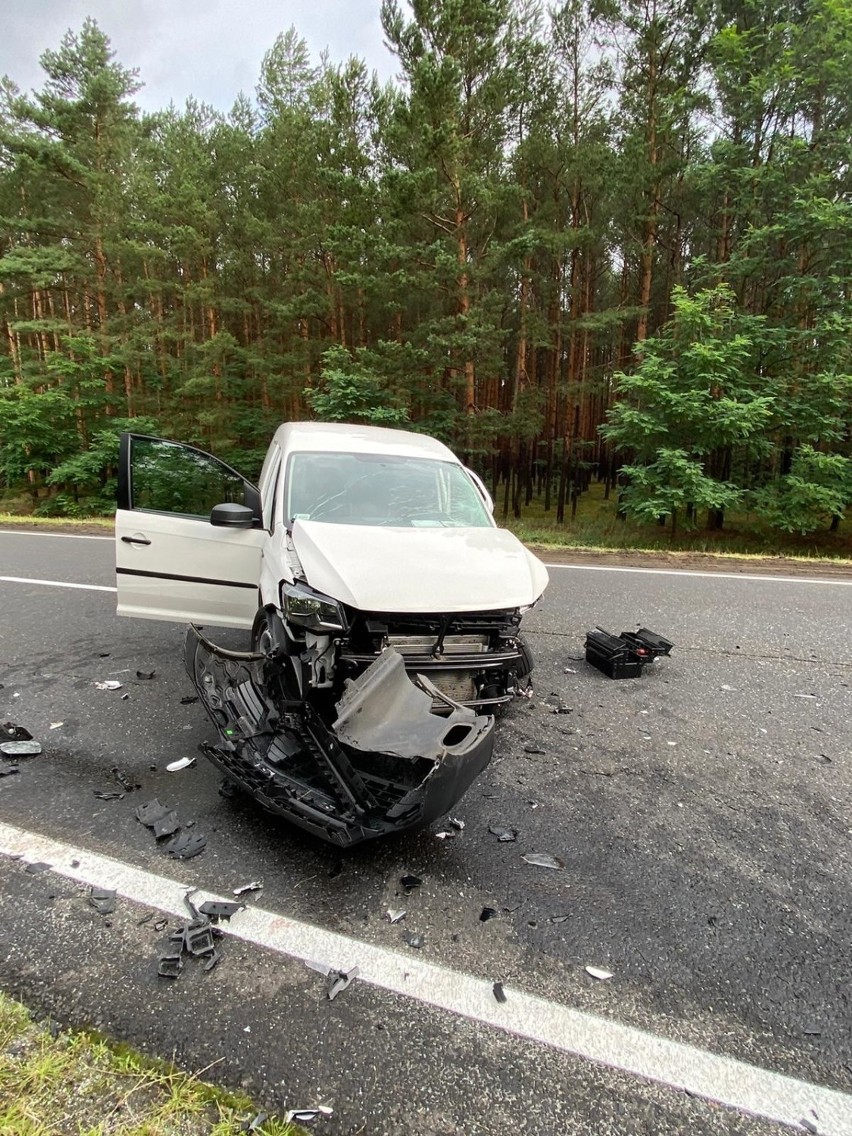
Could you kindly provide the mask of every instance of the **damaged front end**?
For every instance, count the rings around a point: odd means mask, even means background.
[[[424,827],[451,809],[491,759],[495,718],[481,715],[445,696],[424,676],[409,677],[402,654],[388,647],[356,678],[348,680],[337,703],[292,698],[283,661],[274,654],[232,652],[215,646],[192,625],[186,633],[185,666],[219,734],[219,745],[201,744],[202,751],[221,771],[268,810],[281,815],[320,838],[347,847],[375,837]]]

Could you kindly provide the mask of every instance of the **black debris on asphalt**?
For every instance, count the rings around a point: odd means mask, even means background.
[[[489,826],[489,832],[497,837],[498,842],[515,842],[518,834],[516,829],[508,827],[498,826]]]
[[[181,952],[160,955],[158,962],[158,968],[157,973],[159,977],[165,977],[175,979],[179,977],[183,970],[183,960]]]
[[[144,672],[140,670],[136,670],[136,678],[140,680],[150,680],[154,679],[156,675],[156,671]]]
[[[400,883],[406,894],[410,894],[415,889],[421,886],[422,881],[419,877],[408,874],[400,877]]]
[[[525,744],[523,748],[525,753],[535,755],[543,755],[547,752],[536,742]]]
[[[4,742],[13,741],[30,741],[33,737],[31,733],[24,727],[10,721],[0,724],[0,741]]]
[[[38,874],[50,869],[52,865],[42,862],[34,862],[26,865],[25,871],[30,874]]]
[[[156,797],[150,801],[135,808],[135,816],[141,823],[147,827],[153,827],[154,823],[168,815],[171,810],[167,807],[161,804]]]
[[[118,766],[113,766],[110,771],[114,780],[120,785],[125,792],[131,792],[142,787],[140,783],[120,769]]]
[[[201,853],[207,845],[206,837],[199,833],[178,832],[165,844],[165,851],[174,858],[184,860],[192,858]]]
[[[190,696],[185,696],[180,699],[180,705],[188,705],[196,703],[199,701],[199,696],[195,695],[188,695]]]
[[[479,922],[486,922],[498,917],[499,913],[497,909],[489,906],[483,907],[479,917]]]
[[[100,915],[107,915],[113,913],[116,907],[116,890],[106,889],[91,886],[89,896],[89,903]]]
[[[353,966],[349,971],[329,970],[328,975],[327,996],[330,1001],[335,999],[337,995],[346,990],[359,973],[359,966]]]
[[[10,765],[6,766],[0,766],[0,778],[18,774],[20,770],[18,765]]]
[[[612,679],[621,679],[641,676],[646,666],[662,656],[669,656],[674,643],[642,627],[637,632],[622,632],[619,637],[599,627],[587,632],[585,647],[585,658],[587,662]]]
[[[206,916],[214,922],[218,922],[220,919],[228,921],[240,910],[245,908],[245,904],[237,903],[226,901],[216,901],[210,900],[205,902],[197,909],[200,914]]]
[[[402,937],[408,946],[417,949],[421,949],[425,940],[423,935],[415,932],[404,932]]]
[[[495,999],[499,1003],[506,1003],[507,999],[502,982],[499,981],[494,983],[492,988]]]
[[[104,801],[119,800],[123,799],[126,794],[122,792],[116,791],[93,790],[93,794],[96,798]]]
[[[203,851],[207,842],[206,837],[199,833],[192,833],[182,830],[176,812],[155,798],[135,808],[135,815],[140,822],[151,830],[156,839],[171,838],[162,846],[168,854],[177,859],[190,859]],[[194,822],[189,822],[183,828],[193,827]]]
[[[157,819],[150,827],[156,839],[160,839],[165,837],[174,835],[180,827],[180,823],[177,816],[176,812],[172,811]]]

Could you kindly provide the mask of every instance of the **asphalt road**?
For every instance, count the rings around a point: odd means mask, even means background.
[[[217,773],[204,762],[175,775],[164,766],[214,736],[199,706],[179,703],[192,690],[181,663],[182,626],[117,619],[112,593],[0,580],[0,719],[21,722],[43,743],[45,752],[0,781],[0,821],[221,893],[261,877],[263,909],[524,992],[706,1051],[847,1093],[852,1092],[852,810],[852,588],[839,583],[573,569],[554,568],[545,601],[525,621],[537,662],[534,702],[518,702],[500,725],[494,761],[456,810],[466,827],[454,840],[438,840],[434,831],[361,848],[345,858],[238,799],[221,798]],[[92,1025],[196,1070],[210,1064],[223,1083],[245,1085],[270,1109],[329,1103],[336,1111],[316,1131],[377,1134],[776,1132],[779,1126],[521,1038],[362,982],[328,1003],[321,978],[297,962],[229,937],[217,970],[187,972],[174,984],[156,980],[156,963],[167,933],[137,922],[146,910],[126,901],[106,920],[87,905],[79,885],[0,855],[0,985],[66,1023]],[[0,532],[0,576],[112,587],[112,541]],[[675,641],[675,652],[639,679],[613,683],[581,661],[584,632],[597,623],[615,632],[645,625]],[[183,866],[170,863],[134,816],[134,806],[157,795],[209,839],[205,853]],[[116,789],[115,768],[142,787],[119,800],[101,801],[92,791]],[[564,872],[532,867],[520,858],[533,850],[561,857]],[[497,823],[518,829],[517,843],[498,843],[487,829]],[[574,708],[570,715],[554,715],[544,700],[553,691]],[[403,897],[398,879],[408,871],[424,879],[418,891]],[[125,684],[121,692],[99,691],[93,682],[114,676]],[[583,970],[590,963],[615,975],[598,983]],[[404,924],[388,924],[387,907],[407,908]],[[421,950],[405,946],[404,931],[423,934]],[[222,632],[220,642],[240,646],[241,635]],[[497,908],[499,918],[479,921],[485,906]]]

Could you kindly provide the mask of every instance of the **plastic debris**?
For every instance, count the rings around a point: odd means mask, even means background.
[[[458,831],[463,831],[466,826],[465,821],[450,816],[449,820],[450,826]]]
[[[195,765],[196,763],[196,758],[194,757],[185,756],[166,765],[166,770],[169,772],[177,772]]]
[[[525,745],[523,748],[525,753],[536,755],[543,755],[547,752],[539,746],[536,742]]]
[[[421,886],[422,880],[418,877],[408,874],[400,878],[400,883],[405,890],[406,894]]]
[[[331,1107],[325,1106],[319,1106],[315,1108],[289,1110],[285,1115],[285,1119],[287,1123],[303,1124],[311,1124],[321,1116],[327,1117],[331,1117],[334,1111]]]
[[[52,730],[58,729],[64,725],[64,721],[59,721],[57,722],[50,723],[49,729]]]
[[[497,826],[489,826],[489,832],[497,837],[498,842],[515,842],[518,834],[516,829],[507,827]]]
[[[32,734],[24,727],[10,721],[8,721],[0,725],[0,740],[5,742],[10,741],[27,741],[32,740]],[[18,698],[18,695],[13,696]]]
[[[156,675],[156,671],[144,672],[140,670],[136,670],[136,678],[140,680],[149,680],[154,679]]]
[[[141,787],[139,782],[124,772],[117,766],[113,766],[110,771],[115,781],[127,792],[131,792]]]
[[[20,771],[18,765],[11,765],[7,766],[0,766],[0,778],[18,774]]]
[[[563,915],[550,916],[550,922],[553,924],[561,924],[565,922],[569,919],[569,915],[563,913]]]
[[[176,812],[172,811],[155,821],[151,828],[154,836],[158,840],[168,836],[174,835],[180,827],[180,823],[177,816]]]
[[[421,949],[425,940],[422,934],[411,932],[404,932],[403,938],[407,945],[415,949]]]
[[[147,913],[138,920],[136,925],[141,926],[151,922],[154,916],[155,912],[152,911]]]
[[[117,680],[106,680],[102,682],[95,681],[93,685],[98,689],[102,690],[115,691],[121,689],[124,684]]]
[[[35,756],[42,753],[42,748],[40,744],[33,740],[10,740],[0,742],[0,752],[7,757],[12,757]]]
[[[263,888],[263,880],[257,880],[233,889],[232,894],[238,897],[248,892],[260,890]]]
[[[499,1003],[506,1003],[507,999],[502,982],[494,982],[492,988],[495,999]]]
[[[158,976],[176,979],[181,975],[184,965],[181,951],[162,955],[158,959]]]
[[[407,912],[405,909],[389,909],[386,913],[388,921],[392,924],[398,923],[406,916]]]
[[[327,992],[328,1000],[333,1000],[349,986],[359,973],[359,966],[354,966],[348,971],[341,971],[331,970],[328,975],[329,981]]]
[[[188,705],[196,703],[199,701],[199,696],[195,695],[190,695],[180,698],[180,705]]]
[[[208,900],[201,904],[198,910],[200,914],[209,917],[213,922],[217,922],[221,919],[229,921],[234,914],[245,908],[245,904],[223,901]]]
[[[489,906],[483,907],[479,917],[479,921],[486,922],[498,917],[499,913],[497,909]]]
[[[454,839],[458,833],[456,831],[448,830],[443,830],[435,834],[437,839],[441,840]]]
[[[28,873],[33,874],[37,874],[50,869],[52,865],[42,862],[33,862],[26,865],[25,870]]]
[[[564,869],[564,862],[560,859],[547,853],[530,853],[522,855],[522,860],[531,865],[549,869],[560,870]]]
[[[90,889],[89,902],[101,915],[107,915],[114,912],[116,907],[116,890],[104,889],[92,886]]]
[[[586,966],[585,969],[586,973],[597,980],[604,981],[613,978],[613,972],[593,966]]]
[[[147,827],[152,827],[155,822],[161,819],[171,812],[169,808],[161,804],[157,798],[135,808],[135,816],[141,823]]]
[[[569,714],[573,712],[573,708],[560,698],[555,704],[551,706],[551,712],[555,714]]]
[[[125,793],[118,791],[93,790],[93,795],[98,799],[106,801],[115,800],[120,800],[124,798]]]
[[[205,972],[210,972],[221,960],[221,955],[214,949],[205,963],[203,968]]]
[[[165,846],[166,852],[175,859],[189,859],[201,853],[207,845],[206,837],[200,834],[192,834],[184,832],[179,832]]]

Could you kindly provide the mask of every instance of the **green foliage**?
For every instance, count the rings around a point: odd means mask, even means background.
[[[754,495],[754,506],[757,512],[776,528],[788,533],[807,534],[827,525],[828,521],[843,516],[846,508],[852,501],[852,460],[839,454],[819,452],[807,444],[798,448],[793,456],[790,472]]]
[[[319,420],[331,422],[357,422],[365,424],[387,426],[400,426],[408,421],[407,407],[389,404],[391,393],[378,376],[342,347],[331,347],[324,353],[321,385],[305,390],[305,397]]]

